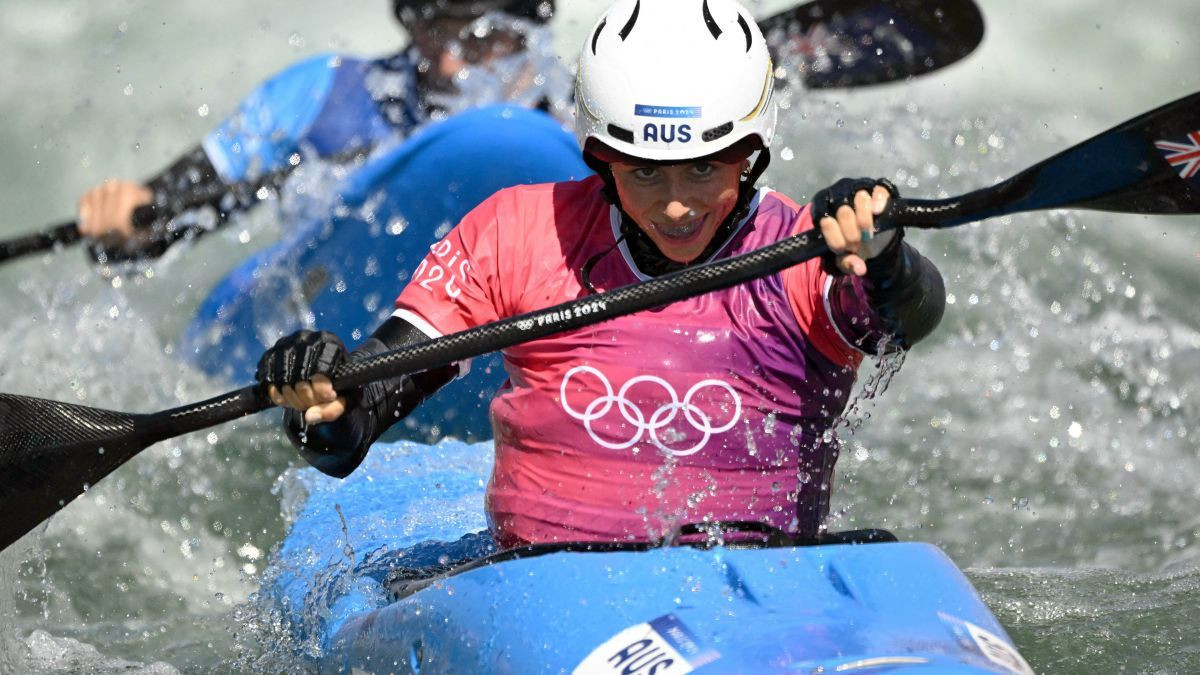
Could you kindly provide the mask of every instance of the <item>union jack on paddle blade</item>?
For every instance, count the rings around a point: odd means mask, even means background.
[[[1178,168],[1179,175],[1193,185],[1200,189],[1200,130],[1190,132],[1183,141],[1175,140],[1160,140],[1155,142],[1155,146],[1162,152],[1170,165]]]

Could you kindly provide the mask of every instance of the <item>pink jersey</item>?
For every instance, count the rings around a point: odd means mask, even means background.
[[[850,341],[861,342],[875,323],[856,280],[831,278],[813,261],[752,282],[507,349],[502,353],[511,381],[491,402],[496,459],[487,494],[488,511],[499,541],[506,546],[526,542],[654,539],[685,523],[707,520],[757,520],[794,532],[813,533],[826,512],[837,448],[830,428],[846,404],[862,354]],[[624,243],[617,246],[620,213],[603,198],[601,181],[594,177],[585,181],[517,187],[501,191],[472,211],[446,238],[434,245],[397,301],[397,315],[434,337],[586,296],[579,272],[587,261],[603,253],[590,272],[590,281],[600,292],[644,280]],[[716,257],[740,254],[812,227],[808,211],[775,192],[759,191],[751,211]]]

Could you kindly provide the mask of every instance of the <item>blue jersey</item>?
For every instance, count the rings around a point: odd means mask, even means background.
[[[323,158],[378,144],[385,140],[405,137],[426,118],[417,88],[417,53],[412,49],[389,57],[370,60],[329,54],[313,57],[290,66],[260,86],[243,100],[237,111],[203,139],[204,151],[221,178],[228,183],[239,182],[286,167],[294,154],[314,153]]]

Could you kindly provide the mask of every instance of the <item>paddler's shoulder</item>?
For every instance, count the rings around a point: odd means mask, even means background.
[[[800,204],[781,192],[772,189],[768,187],[761,188],[756,198],[758,204],[756,212],[758,218],[767,217],[778,218],[789,224],[800,226],[788,228],[794,231],[811,228],[811,220],[808,216],[809,203]]]
[[[805,205],[800,205],[784,193],[778,191],[768,187],[764,187],[759,190],[759,196],[760,208],[780,209],[799,214]]]

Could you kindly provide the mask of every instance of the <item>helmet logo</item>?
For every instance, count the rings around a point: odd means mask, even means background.
[[[692,141],[692,128],[690,124],[662,123],[651,122],[643,125],[642,142],[685,143]],[[702,106],[666,106],[639,104],[635,104],[634,116],[658,118],[681,119],[702,118]]]
[[[639,104],[635,104],[634,116],[638,116],[664,118],[702,118],[702,106],[663,106]]]

